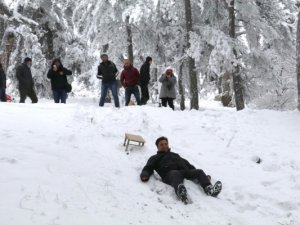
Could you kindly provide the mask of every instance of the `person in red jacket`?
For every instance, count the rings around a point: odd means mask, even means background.
[[[128,59],[125,59],[124,62],[124,69],[121,74],[121,81],[122,85],[125,89],[125,104],[127,107],[130,101],[131,95],[132,93],[135,97],[138,105],[141,105],[140,94],[138,86],[139,82],[139,79],[140,75],[138,70],[134,67],[133,66]]]

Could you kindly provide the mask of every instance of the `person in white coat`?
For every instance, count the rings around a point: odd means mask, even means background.
[[[163,83],[162,84],[161,87],[160,94],[159,96],[162,102],[162,106],[164,107],[168,106],[167,105],[174,110],[174,99],[176,99],[176,93],[175,86],[177,82],[177,80],[173,73],[173,70],[170,68],[169,67],[163,75],[159,78],[159,82]]]

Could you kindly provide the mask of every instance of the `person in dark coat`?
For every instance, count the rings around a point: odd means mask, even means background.
[[[54,102],[57,103],[66,103],[67,95],[66,86],[68,82],[67,81],[67,76],[68,76],[72,75],[72,71],[69,70],[65,68],[61,62],[61,60],[57,58],[58,59],[54,59],[49,70],[47,74],[47,79],[48,77],[51,81],[51,87],[53,94]]]
[[[161,82],[162,83],[160,92],[160,96],[159,96],[162,102],[162,106],[165,107],[167,106],[167,102],[169,106],[169,107],[173,109],[174,111],[174,104],[173,102],[176,97],[176,93],[175,86],[177,82],[177,80],[175,76],[174,75],[173,70],[169,68],[170,69],[167,69],[165,73],[159,78],[159,82]]]
[[[134,67],[133,66],[128,59],[125,59],[124,62],[124,69],[121,74],[121,81],[122,85],[125,89],[125,104],[127,107],[130,101],[131,95],[132,93],[135,97],[138,105],[141,105],[140,96],[140,94],[138,86],[140,75],[138,70]]]
[[[6,102],[6,76],[1,63],[0,61],[0,101],[2,102]]]
[[[118,71],[115,64],[111,61],[108,59],[108,55],[107,54],[103,54],[102,53],[101,58],[102,61],[98,67],[98,69],[97,78],[102,80],[101,91],[101,95],[99,105],[101,107],[104,107],[105,99],[109,88],[111,91],[114,99],[115,107],[119,108],[120,107],[118,93],[118,84],[116,78]]]
[[[146,105],[148,100],[149,100],[149,92],[148,87],[150,79],[150,66],[152,63],[152,58],[148,56],[146,59],[145,63],[141,66],[140,71],[140,78],[141,96],[141,103],[142,105]]]
[[[25,58],[23,63],[19,66],[18,67],[16,71],[16,76],[18,80],[19,84],[20,99],[20,103],[25,103],[27,96],[31,99],[32,103],[37,103],[38,101],[38,99],[34,89],[34,83],[31,71],[32,61],[32,59],[27,57],[28,58]]]
[[[140,175],[141,180],[144,182],[148,181],[154,170],[159,174],[163,182],[170,185],[174,188],[176,194],[184,203],[188,202],[186,189],[183,183],[184,179],[187,179],[195,181],[202,187],[207,195],[215,197],[219,194],[222,188],[221,182],[219,181],[213,186],[210,181],[209,176],[206,175],[203,170],[197,169],[192,165],[185,159],[181,157],[177,154],[172,152],[168,144],[168,139],[165,137],[161,137],[156,140],[156,145],[158,149],[157,154],[152,156],[148,161],[146,165],[143,169]]]

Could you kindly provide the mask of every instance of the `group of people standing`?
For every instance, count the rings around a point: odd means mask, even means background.
[[[67,77],[68,75],[72,75],[72,71],[69,70],[63,67],[62,63],[61,63],[60,59],[54,59],[49,70],[47,74],[47,78],[51,79],[51,88],[53,93],[54,103],[66,103],[67,95],[67,90],[68,86]],[[34,82],[31,70],[32,64],[32,58],[26,57],[21,65],[18,66],[16,70],[16,77],[18,81],[18,86],[20,97],[20,103],[25,103],[26,98],[29,97],[33,103],[38,103],[38,98],[36,94],[34,86]],[[2,102],[6,102],[6,76],[1,63],[0,64],[0,98]]]
[[[20,66],[17,67],[16,74],[17,80],[18,78],[19,85],[20,103],[24,103],[27,96],[31,98],[32,102],[33,103],[37,103],[38,99],[34,89],[34,83],[31,72],[32,60],[29,58],[25,58],[23,62]],[[0,98],[1,102],[5,102],[7,101],[6,88],[6,76],[3,68],[1,62],[0,65]]]
[[[120,80],[121,84],[125,89],[125,104],[127,107],[130,103],[131,95],[134,95],[137,105],[145,105],[149,99],[149,91],[148,87],[150,80],[150,67],[152,63],[152,58],[148,56],[146,60],[138,71],[127,58],[123,62],[123,69],[120,75]],[[120,104],[118,94],[119,87],[117,78],[119,74],[117,67],[112,61],[110,61],[107,54],[101,54],[101,62],[98,68],[97,78],[102,80],[100,101],[99,104],[100,107],[104,106],[105,100],[108,90],[111,91],[114,101],[115,107],[119,108]],[[46,77],[51,80],[51,87],[55,104],[56,103],[66,103],[67,95],[70,87],[66,77],[72,75],[72,72],[64,67],[60,59],[53,59],[53,61]],[[34,87],[34,82],[31,71],[32,59],[27,57],[24,60],[22,64],[17,67],[16,76],[19,83],[20,103],[25,103],[26,98],[29,97],[33,103],[37,103],[38,99]],[[174,100],[176,97],[176,92],[175,87],[177,80],[171,68],[168,68],[165,72],[159,79],[160,84],[161,82],[160,98],[162,102],[162,106],[166,107],[167,105],[174,110]],[[6,87],[6,76],[1,63],[0,64],[0,98],[4,103],[6,100],[6,95],[5,91]]]
[[[125,105],[128,106],[130,102],[131,95],[133,94],[135,98],[138,105],[145,105],[149,99],[149,95],[148,86],[150,79],[150,66],[152,62],[152,57],[147,57],[146,62],[142,66],[140,71],[133,66],[131,62],[127,59],[123,60],[124,68],[121,73],[120,78],[121,85],[125,88]],[[118,85],[117,78],[119,73],[117,68],[115,64],[111,61],[109,59],[107,54],[102,54],[101,59],[102,61],[98,67],[97,78],[102,80],[101,95],[99,105],[100,107],[104,106],[105,98],[107,94],[108,89],[110,89],[112,93],[115,105],[115,107],[120,107],[118,93]],[[141,97],[138,85],[141,85],[142,95]]]
[[[131,97],[133,94],[138,105],[145,105],[149,99],[149,91],[148,87],[150,80],[150,67],[152,63],[152,58],[148,56],[146,60],[139,70],[133,66],[130,60],[126,59],[122,62],[124,66],[120,76],[120,80],[121,84],[125,89],[125,106],[129,105]],[[105,98],[107,94],[108,89],[110,89],[112,93],[115,105],[115,107],[120,107],[118,95],[118,85],[117,80],[118,74],[118,70],[113,62],[109,60],[108,55],[102,53],[101,58],[102,61],[98,67],[97,78],[102,80],[101,95],[99,105],[100,107],[104,106]],[[177,80],[171,68],[170,68],[159,78],[159,82],[163,85],[161,85],[160,98],[162,102],[162,106],[166,107],[167,105],[174,110],[174,100],[176,97],[176,92],[175,87]],[[139,85],[141,90],[141,96],[140,94]]]

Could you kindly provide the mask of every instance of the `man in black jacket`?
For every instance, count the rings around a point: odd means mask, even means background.
[[[31,69],[32,63],[32,59],[27,57],[28,58],[25,58],[23,63],[18,67],[16,72],[16,76],[19,82],[20,102],[21,103],[25,103],[25,100],[27,96],[31,98],[32,103],[37,103],[38,101],[38,99],[34,89],[34,82],[32,76]]]
[[[0,61],[0,101],[2,102],[6,102],[6,76],[1,63]]]
[[[152,58],[148,56],[146,59],[146,61],[142,66],[140,70],[140,78],[141,96],[142,94],[141,100],[141,104],[143,105],[147,104],[147,102],[149,99],[149,92],[148,87],[150,79],[150,66],[152,62]]]
[[[103,54],[102,53],[101,58],[102,61],[98,67],[98,71],[97,76],[98,79],[102,79],[101,94],[99,105],[101,107],[103,107],[108,90],[109,88],[111,91],[114,99],[115,107],[119,108],[120,107],[119,103],[118,90],[118,86],[116,78],[118,71],[114,63],[109,60],[108,61],[108,56],[107,54]]]
[[[215,197],[219,194],[222,188],[222,185],[220,181],[217,181],[214,186],[211,183],[209,177],[205,174],[203,170],[197,169],[186,160],[175,153],[171,152],[168,143],[168,139],[165,137],[161,137],[156,140],[156,145],[158,149],[157,154],[150,157],[140,176],[141,180],[144,182],[148,181],[154,170],[161,176],[163,182],[172,186],[173,186],[178,197],[186,204],[188,203],[186,187],[183,184],[184,179],[187,179],[195,181],[202,187],[207,195]]]

